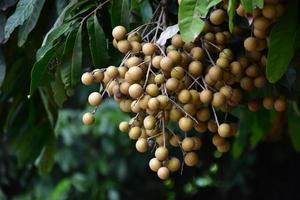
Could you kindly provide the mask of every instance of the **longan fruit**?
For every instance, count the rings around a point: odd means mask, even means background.
[[[207,41],[214,42],[215,40],[215,34],[214,34],[210,32],[209,32],[204,35],[204,39]]]
[[[180,136],[178,135],[174,135],[170,138],[169,143],[174,147],[178,147],[181,140]]]
[[[157,69],[160,69],[160,61],[162,60],[163,56],[155,56],[153,57],[151,62],[153,67]]]
[[[191,167],[197,165],[199,161],[198,155],[194,152],[190,152],[186,154],[184,158],[184,161],[187,166]]]
[[[218,66],[222,68],[227,68],[229,66],[229,62],[228,59],[224,58],[218,58],[216,62],[217,66]]]
[[[94,123],[95,119],[94,115],[92,113],[88,112],[84,114],[82,118],[83,124],[86,125],[92,125]]]
[[[172,37],[171,42],[171,43],[174,47],[178,49],[183,47],[184,43],[180,35],[178,34],[176,34],[176,35]]]
[[[203,70],[203,64],[199,61],[193,61],[189,64],[188,69],[188,71],[192,76],[197,77],[201,75]]]
[[[123,94],[127,95],[128,93],[128,92],[130,85],[128,82],[122,82],[120,85],[120,92]]]
[[[215,34],[215,39],[217,44],[219,44],[223,45],[227,43],[227,38],[224,33],[220,32],[219,32]]]
[[[171,71],[172,67],[173,67],[174,63],[172,59],[168,57],[163,57],[160,61],[160,65],[161,69],[163,69],[165,71]]]
[[[135,140],[137,140],[141,135],[142,131],[140,127],[136,126],[131,128],[130,129],[128,134],[130,139]]]
[[[137,113],[141,112],[141,107],[140,109],[139,102],[137,100],[133,100],[135,101],[132,101],[131,106],[131,110],[133,113]]]
[[[212,142],[214,146],[220,146],[224,144],[225,142],[226,144],[226,140],[224,138],[217,134],[215,134],[212,139]]]
[[[93,70],[92,74],[95,82],[99,82],[98,83],[102,82],[102,81],[104,78],[104,74],[100,69],[96,69],[94,70]]]
[[[120,52],[125,54],[125,53],[129,52],[132,48],[130,42],[127,40],[122,40],[120,41],[119,41],[117,45],[118,49]]]
[[[151,56],[155,53],[156,49],[156,46],[152,43],[145,43],[142,47],[142,49],[143,53],[147,56]]]
[[[175,157],[172,157],[169,161],[168,159],[167,165],[167,169],[168,167],[169,171],[174,172],[178,171],[180,169],[181,163],[179,159]]]
[[[143,153],[147,151],[148,149],[148,144],[147,139],[143,138],[139,138],[136,142],[135,146],[138,152]]]
[[[189,52],[195,47],[194,43],[188,42],[190,43],[186,43],[183,45],[183,49],[187,51],[188,52]]]
[[[264,17],[262,16],[260,17],[256,17],[253,22],[253,24],[254,28],[262,31],[266,31],[270,26],[270,21]]]
[[[113,38],[117,40],[121,40],[125,39],[125,37],[127,32],[125,27],[121,26],[117,26],[113,29],[112,34]]]
[[[264,97],[264,98],[262,103],[265,109],[270,110],[274,108],[274,99],[271,97]]]
[[[180,145],[182,145],[182,149],[186,152],[194,150],[193,149],[195,144],[193,139],[191,137],[187,137],[182,140],[182,144]]]
[[[166,160],[169,154],[169,152],[167,148],[165,147],[158,147],[155,152],[155,156],[159,161],[163,161]]]
[[[175,64],[180,64],[181,60],[181,53],[175,50],[172,50],[167,53],[167,57],[171,58],[174,64],[177,65]]]
[[[256,77],[254,80],[254,86],[257,88],[262,88],[266,86],[267,82],[266,78],[263,76],[258,76],[260,77]]]
[[[213,96],[212,105],[215,107],[219,107],[223,106],[226,102],[226,98],[225,95],[220,92],[216,92],[216,94],[215,92]]]
[[[254,78],[258,76],[259,74],[259,70],[258,66],[254,64],[255,65],[249,65],[251,66],[247,67],[245,71],[246,75],[252,78]]]
[[[154,79],[155,83],[157,84],[161,84],[165,82],[165,78],[163,74],[157,74]]]
[[[130,34],[129,34],[127,38],[129,40],[127,41],[133,42],[131,41],[141,42],[142,38],[140,34],[141,33],[135,32]]]
[[[160,104],[157,98],[152,97],[152,98],[149,99],[148,104],[148,108],[152,110],[153,111],[155,111],[159,109],[160,108]]]
[[[176,67],[171,70],[171,74],[170,74],[172,78],[176,78],[176,79],[180,80],[184,78],[185,72],[183,68],[179,66]]]
[[[217,9],[212,12],[211,13],[209,18],[211,23],[215,25],[220,25],[224,22],[226,15],[225,11],[221,9]]]
[[[190,101],[190,103],[194,104],[195,105],[200,105],[201,103],[200,98],[200,94],[197,90],[193,89],[189,91],[192,97]]]
[[[182,116],[183,115],[181,111],[180,110],[176,108],[172,108],[170,111],[170,120],[177,122]]]
[[[134,67],[132,66],[137,66],[143,61],[141,59],[135,56],[131,56],[133,57],[128,58],[125,63],[125,65],[129,68]]]
[[[208,121],[207,126],[208,130],[212,133],[216,133],[218,131],[218,127],[216,122],[214,121],[216,120],[212,120],[212,119]]]
[[[89,95],[88,100],[89,104],[92,106],[99,106],[102,100],[102,95],[98,92],[93,92]]]
[[[262,12],[263,16],[269,19],[271,19],[271,20],[276,18],[277,17],[276,8],[274,5],[270,4],[265,4],[267,5],[264,5]]]
[[[150,115],[146,117],[145,116],[143,123],[144,126],[146,130],[150,130],[155,128],[156,124],[156,120],[157,121],[155,117],[151,115]]]
[[[258,30],[260,29],[255,28],[253,32],[254,36],[260,39],[264,39],[267,38],[267,32],[263,30]]]
[[[230,149],[230,144],[227,142],[226,141],[223,145],[217,146],[217,150],[221,153],[225,153],[229,151]]]
[[[252,51],[256,51],[257,47],[257,39],[254,37],[249,37],[245,39],[244,43],[244,47],[246,50],[251,52]]]
[[[155,97],[159,95],[159,89],[157,85],[155,84],[149,84],[148,86],[147,84],[146,90],[147,94],[148,94],[153,97]]]
[[[241,88],[242,88],[247,91],[250,91],[254,89],[254,84],[252,79],[248,77],[244,77],[240,80],[240,84]]]
[[[185,132],[186,132],[190,131],[193,127],[194,123],[193,120],[188,117],[182,117],[180,118],[178,123],[181,130]]]
[[[195,47],[191,49],[190,53],[193,59],[199,61],[203,60],[204,56],[204,50],[202,48],[198,47]]]
[[[161,169],[162,163],[156,158],[152,158],[149,162],[149,166],[152,171],[157,172],[160,167]]]
[[[195,136],[191,138],[194,140],[194,145],[193,150],[199,150],[202,146],[202,140],[198,137]]]
[[[128,132],[129,130],[129,123],[125,121],[122,121],[119,125],[119,130],[122,132]]]
[[[85,74],[82,74],[81,78],[81,82],[85,85],[91,85],[93,83],[94,79],[93,75],[91,73],[87,72],[83,73]]]
[[[242,4],[239,4],[238,9],[237,7],[236,12],[239,16],[244,17],[246,14],[244,7],[243,8]]]
[[[183,90],[181,90],[178,95],[178,99],[180,103],[186,104],[187,103],[191,100],[192,97],[189,91],[185,89]]]
[[[179,83],[178,79],[174,78],[169,78],[166,83],[166,86],[167,90],[172,91],[176,91],[179,85]]]
[[[139,84],[134,84],[130,86],[128,90],[128,92],[131,98],[132,97],[134,99],[135,99],[139,98],[142,94],[143,93],[143,89],[141,85]]]
[[[260,106],[260,102],[257,100],[252,100],[248,102],[248,109],[252,112],[257,112],[259,110]]]
[[[218,130],[218,134],[222,137],[227,138],[225,137],[230,137],[231,135],[231,128],[229,124],[227,123],[223,123],[219,125]]]
[[[286,111],[287,107],[287,103],[285,99],[281,97],[277,99],[276,99],[274,103],[274,109],[278,112],[282,112]]]
[[[141,43],[140,43],[136,41],[130,41],[130,44],[132,48],[131,51],[134,53],[138,53],[142,51],[142,47]]]
[[[165,95],[160,95],[156,97],[158,98],[157,99],[159,102],[160,106],[163,110],[165,108],[169,105],[169,101],[170,102],[168,97]]]
[[[195,105],[194,105],[190,103],[186,104],[183,106],[184,111],[192,116],[196,115],[197,110],[195,109]]]
[[[227,99],[231,99],[230,98],[232,94],[232,90],[233,91],[231,87],[227,85],[223,86],[222,86],[219,91],[221,92],[219,93],[222,93]]]
[[[140,67],[134,66],[130,68],[129,69],[127,72],[129,75],[131,80],[136,81],[134,82],[139,81],[143,78],[143,73],[144,73],[142,69]]]
[[[230,71],[233,75],[237,76],[241,75],[242,71],[242,67],[240,63],[237,61],[235,61],[231,63],[230,66]]]
[[[132,101],[130,100],[123,100],[121,101],[120,102],[120,109],[124,112],[128,112],[126,113],[131,112],[131,105]]]
[[[157,174],[160,179],[165,180],[169,178],[170,173],[167,167],[160,167],[157,172]]]
[[[200,98],[201,102],[206,103],[210,103],[212,101],[213,97],[213,95],[211,91],[207,89],[206,89],[200,92]]]
[[[211,116],[210,111],[208,108],[202,108],[198,110],[197,115],[196,115],[198,120],[202,122],[205,122],[209,120]]]
[[[217,66],[214,66],[210,68],[208,72],[209,77],[214,81],[218,81],[222,79],[222,75],[223,75],[221,68]]]
[[[125,78],[125,75],[128,70],[128,68],[124,66],[120,66],[119,68],[118,66],[119,77],[121,78]]]

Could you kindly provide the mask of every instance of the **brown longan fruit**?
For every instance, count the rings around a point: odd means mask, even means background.
[[[241,75],[242,71],[242,67],[240,63],[237,61],[235,61],[231,63],[230,66],[230,71],[233,75],[237,76]]]
[[[162,70],[163,69],[165,71],[171,71],[172,68],[174,64],[172,59],[168,57],[163,57],[160,62],[160,66]]]
[[[241,88],[242,88],[247,91],[250,91],[254,89],[254,84],[252,79],[248,77],[244,77],[240,80],[240,84]]]
[[[157,84],[161,84],[165,82],[165,78],[163,74],[157,74],[156,76],[155,74],[154,82]]]
[[[147,151],[148,149],[148,144],[147,139],[143,138],[139,138],[136,142],[135,146],[138,152],[143,153]]]
[[[223,45],[227,43],[227,38],[224,33],[220,32],[219,32],[215,34],[215,39],[217,44]]]
[[[155,152],[155,156],[159,161],[163,161],[166,160],[169,154],[169,152],[167,148],[165,147],[158,147]]]
[[[180,144],[181,139],[179,135],[174,135],[170,138],[169,143],[174,147],[179,147],[179,142]]]
[[[182,67],[178,66],[176,67],[171,70],[171,74],[170,74],[172,78],[175,78],[179,80],[183,79],[185,74],[185,71]]]
[[[172,108],[170,111],[170,120],[177,122],[183,115],[181,111],[180,110],[176,108]]]
[[[176,34],[176,35],[172,37],[171,42],[171,43],[174,47],[178,49],[183,47],[184,43],[180,35],[178,34]]]
[[[193,127],[194,123],[193,120],[188,117],[182,117],[180,118],[178,123],[181,130],[185,132],[186,132],[190,131]]]
[[[147,84],[146,90],[147,94],[148,94],[153,97],[155,97],[159,95],[159,89],[157,85],[155,84],[149,84],[148,86]]]
[[[157,69],[160,69],[160,61],[162,60],[163,56],[155,56],[153,57],[151,62],[153,67]]]
[[[276,18],[277,17],[276,8],[274,5],[270,4],[265,4],[267,5],[264,5],[262,12],[263,16],[267,18],[267,19],[271,19],[271,20]]]
[[[180,64],[181,60],[181,53],[175,50],[172,50],[167,53],[167,57],[171,58],[174,64],[177,65],[175,64]]]
[[[218,66],[222,68],[227,68],[229,66],[229,62],[228,59],[224,58],[218,58],[216,62],[217,66]]]
[[[236,12],[239,16],[244,17],[246,14],[244,7],[243,8],[242,4],[239,4],[238,9],[237,7]]]
[[[198,120],[202,122],[205,122],[209,120],[211,116],[210,111],[208,108],[202,108],[198,110],[197,115],[196,115]]]
[[[167,90],[172,91],[176,91],[179,85],[179,83],[178,79],[174,78],[169,78],[166,83],[166,86]]]
[[[259,76],[255,78],[254,81],[254,86],[257,88],[262,88],[266,86],[267,82],[266,78],[263,76]]]
[[[141,59],[135,56],[131,56],[133,57],[128,58],[125,63],[125,65],[129,68],[134,67],[132,66],[137,66],[143,61]]]
[[[191,137],[187,137],[182,140],[182,145],[181,143],[182,148],[185,152],[192,151],[194,147],[194,143],[195,144],[193,139]]]
[[[212,12],[211,13],[209,18],[211,23],[215,25],[220,25],[224,22],[226,15],[225,11],[221,9],[217,9]]]
[[[190,152],[186,154],[184,158],[184,161],[187,166],[191,167],[197,165],[199,161],[198,155],[194,152]]]
[[[223,75],[221,68],[217,66],[214,66],[210,68],[208,72],[209,77],[214,81],[218,81],[222,79],[222,75]]]
[[[159,95],[158,97],[157,95],[157,99],[159,102],[160,106],[162,109],[166,108],[169,104],[170,103],[169,98],[165,95]]]
[[[156,158],[152,158],[149,162],[149,166],[152,171],[157,172],[160,167],[161,169],[162,163]]]
[[[125,75],[128,70],[128,68],[124,66],[120,66],[119,68],[118,66],[119,77],[121,78],[125,78]]]
[[[143,53],[147,56],[151,56],[155,53],[156,49],[156,46],[152,43],[145,43],[142,47],[142,49]]]
[[[121,100],[120,103],[120,109],[124,112],[131,112],[131,105],[132,101],[130,100]]]
[[[215,92],[213,96],[212,105],[215,107],[219,107],[223,106],[226,102],[226,98],[225,95],[220,92],[216,92],[216,94]]]
[[[165,180],[169,178],[170,173],[167,167],[160,167],[157,172],[157,174],[160,179]]]
[[[231,96],[233,91],[231,87],[227,85],[223,86],[222,86],[219,91],[221,92],[219,93],[221,93],[228,99],[230,99]]]
[[[197,90],[193,89],[189,91],[192,97],[191,101],[189,102],[195,105],[200,105],[201,103],[200,98],[200,94]]]
[[[91,85],[93,83],[94,79],[93,75],[91,73],[87,72],[83,73],[85,74],[82,74],[81,78],[81,82],[85,85]]]
[[[226,140],[225,143],[219,146],[217,146],[217,150],[221,153],[224,153],[229,151],[230,149],[230,145]]]
[[[270,110],[274,108],[274,99],[271,97],[265,97],[264,96],[263,101],[262,103],[265,109]]]
[[[231,128],[229,124],[227,123],[223,123],[219,125],[218,130],[218,134],[222,137],[227,138],[225,137],[230,137],[231,135]]]
[[[142,131],[140,127],[136,126],[131,128],[130,129],[128,134],[130,139],[135,140],[137,140],[141,135]]]
[[[252,51],[256,51],[257,47],[257,39],[254,37],[249,37],[245,39],[244,43],[244,47],[246,50],[251,52]]]
[[[195,44],[190,42],[189,43],[185,43],[183,46],[183,49],[187,51],[188,52],[190,52],[195,46]]]
[[[189,91],[185,89],[183,90],[181,90],[178,95],[178,100],[179,102],[184,104],[188,103],[191,99],[192,97]]]
[[[197,111],[195,108],[195,105],[194,105],[190,103],[186,104],[183,106],[184,111],[189,114],[193,116],[196,115]]]
[[[259,110],[260,106],[260,102],[257,100],[252,100],[248,102],[248,109],[252,112],[257,112]]]
[[[134,84],[130,86],[128,90],[128,92],[131,98],[132,97],[134,99],[135,99],[139,98],[142,94],[143,93],[143,89],[141,85],[139,84]]]
[[[204,50],[202,48],[198,47],[195,47],[191,49],[190,53],[193,59],[196,60],[200,61],[203,60],[204,56]]]
[[[122,132],[128,132],[129,130],[129,123],[125,121],[122,121],[119,125],[119,130]]]
[[[253,22],[253,24],[254,28],[262,31],[266,31],[270,26],[270,21],[264,17],[262,16],[260,17],[256,17]]]
[[[130,42],[127,40],[123,40],[119,41],[117,45],[118,49],[121,53],[125,53],[124,54],[129,52],[131,49],[132,48]]]
[[[128,82],[122,82],[120,85],[120,92],[123,94],[127,95],[128,93],[128,92],[130,85]]]
[[[213,97],[213,95],[211,91],[207,89],[206,89],[200,92],[200,98],[201,102],[206,103],[210,103],[212,101]]]
[[[117,40],[121,40],[125,39],[126,35],[127,32],[125,27],[121,26],[117,26],[113,29],[112,34],[113,38]]]
[[[255,28],[253,32],[254,36],[260,39],[264,39],[268,37],[266,36],[268,36],[266,31],[264,30],[260,30]]]
[[[215,34],[214,34],[210,32],[209,32],[204,35],[204,39],[207,41],[214,42],[216,38],[215,39]]]
[[[129,69],[127,72],[128,73],[131,80],[135,82],[140,81],[143,77],[143,73],[144,73],[142,69],[140,67],[134,66],[130,68]]]
[[[141,43],[140,43],[136,41],[130,41],[130,44],[132,48],[131,51],[134,53],[138,53],[142,51],[142,47]]]
[[[148,108],[152,110],[153,111],[155,111],[159,109],[160,108],[160,104],[157,98],[152,97],[152,99],[151,97],[148,101]]]
[[[82,118],[83,124],[86,125],[92,125],[94,123],[95,119],[94,115],[92,113],[88,112],[84,114]]]
[[[132,101],[130,108],[131,106],[131,110],[133,113],[137,113],[141,112],[141,107],[140,109],[139,102],[137,100],[133,100],[135,101]]]
[[[258,76],[259,74],[259,67],[257,65],[253,64],[254,65],[249,65],[251,66],[247,67],[245,71],[246,75],[252,78],[254,78]]]
[[[207,126],[208,130],[212,133],[216,133],[218,129],[217,123],[214,121],[216,120],[212,120],[212,119],[208,121]]]
[[[203,66],[201,62],[199,61],[192,61],[189,65],[188,67],[188,71],[192,76],[197,77],[201,75],[203,70]]]
[[[169,171],[174,172],[178,171],[180,169],[181,163],[179,159],[175,157],[172,157],[169,161],[168,159],[167,165],[167,169],[168,167]]]
[[[156,120],[157,121],[155,117],[151,115],[150,115],[146,117],[145,116],[143,123],[144,126],[146,130],[150,130],[155,128],[156,124]]]
[[[88,98],[88,101],[91,106],[99,106],[102,100],[102,95],[98,92],[94,92],[90,94]]]
[[[95,81],[99,83],[102,82],[102,81],[104,77],[104,73],[99,69],[94,69],[96,70],[93,70],[92,74]]]
[[[277,99],[276,99],[274,103],[274,109],[278,112],[282,112],[286,111],[287,107],[287,103],[285,99],[281,97]]]
[[[199,150],[202,146],[202,140],[198,137],[195,136],[191,138],[194,140],[194,146],[193,150]]]
[[[141,42],[142,38],[140,34],[141,33],[135,32],[130,34],[129,34],[127,38],[129,40],[127,41],[133,42],[131,41]]]
[[[215,134],[212,139],[212,141],[213,145],[218,146],[220,146],[224,144],[225,142],[226,144],[226,140],[222,137],[217,134]]]

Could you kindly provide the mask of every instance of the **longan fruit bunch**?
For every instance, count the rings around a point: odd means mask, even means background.
[[[255,89],[264,88],[267,84],[264,71],[266,63],[266,53],[268,45],[266,38],[250,37],[252,28],[236,30],[232,33],[228,32],[227,24],[226,2],[222,2],[210,11],[203,31],[194,42],[185,43],[180,34],[173,35],[165,45],[158,44],[157,37],[162,31],[159,25],[163,26],[164,21],[159,17],[154,25],[143,25],[128,33],[125,27],[121,26],[115,27],[112,32],[113,40],[113,46],[125,55],[119,66],[111,66],[84,73],[81,79],[83,84],[90,85],[95,82],[101,85],[101,91],[90,93],[88,100],[90,105],[96,107],[94,111],[83,114],[83,123],[87,125],[93,124],[95,111],[105,97],[109,96],[119,103],[120,109],[124,112],[129,113],[132,117],[130,121],[124,121],[119,124],[120,131],[128,133],[128,137],[135,142],[136,151],[143,153],[153,150],[155,155],[149,162],[150,169],[156,173],[160,179],[165,180],[173,173],[182,170],[183,166],[194,167],[200,162],[197,152],[204,145],[202,139],[207,133],[217,151],[224,153],[230,150],[230,144],[229,139],[238,133],[238,125],[227,117],[233,108],[248,102],[243,98],[244,94]],[[286,103],[283,96],[275,100],[270,96],[263,98],[263,104],[266,109],[274,109],[282,113],[286,108]],[[269,11],[259,12],[255,9],[251,15],[255,16],[254,21],[263,17],[274,23],[281,14],[271,19]],[[177,157],[172,153],[174,148],[180,149],[182,157]],[[170,121],[178,125],[175,129],[170,127]],[[235,47],[245,48],[243,52]],[[271,0],[265,5],[273,4]],[[237,12],[241,14],[239,5]],[[236,41],[236,37],[243,38]],[[245,16],[252,13],[245,13]]]

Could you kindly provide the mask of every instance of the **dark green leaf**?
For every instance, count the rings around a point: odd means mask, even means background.
[[[65,101],[67,99],[66,90],[65,91],[63,80],[62,82],[60,74],[59,70],[58,70],[55,75],[55,80],[51,85],[53,93],[53,97],[56,103],[59,107],[62,107],[62,105]]]
[[[6,65],[2,51],[1,47],[0,50],[0,89],[2,86],[2,84],[4,80],[6,73]]]
[[[233,30],[234,25],[233,20],[236,12],[237,0],[229,0],[228,4],[228,8],[229,24],[229,29],[231,33]]]
[[[289,9],[286,15],[283,16],[272,29],[271,32],[269,41],[269,48],[267,60],[267,65],[266,72],[268,80],[272,83],[277,82],[284,74],[287,70],[289,64],[294,55],[295,47],[295,42],[297,30],[298,2],[299,1],[291,1],[294,5],[289,6]]]
[[[5,37],[4,39],[4,29],[6,21],[6,18],[4,14],[0,11],[0,44],[4,41]]]
[[[89,42],[90,50],[92,58],[94,65],[97,68],[105,67],[109,58],[107,51],[107,47],[106,38],[103,30],[97,18],[96,13],[94,16],[89,18],[87,23],[87,27],[89,36]]]
[[[252,0],[252,2],[253,8],[257,7],[261,9],[264,7],[264,0]]]
[[[289,110],[288,121],[288,131],[290,138],[292,144],[294,148],[297,152],[300,152],[300,133],[299,135],[300,126],[299,119],[300,121],[300,116],[295,113],[292,109]]]
[[[144,23],[145,23],[149,22],[152,18],[153,14],[153,11],[150,3],[149,0],[143,0],[140,5],[140,7],[139,5],[141,15]]]
[[[73,50],[72,58],[71,73],[71,86],[74,87],[77,83],[79,80],[81,75],[82,61],[82,55],[83,57],[82,48],[82,26],[80,26],[77,33]]]
[[[112,5],[112,12],[111,17],[113,27],[114,26],[122,25],[129,29],[130,15],[130,10],[129,1],[127,0],[113,0]]]
[[[45,2],[45,0],[39,0],[35,5],[34,9],[30,17],[26,20],[24,24],[20,26],[18,38],[18,46],[23,46],[26,41],[29,34],[34,28],[36,25],[40,15],[42,9]]]
[[[241,0],[241,4],[242,4],[244,8],[247,13],[251,13],[253,9],[253,7],[252,0]]]

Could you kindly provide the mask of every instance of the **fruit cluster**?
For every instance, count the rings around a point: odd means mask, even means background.
[[[149,165],[151,170],[157,172],[158,178],[167,179],[171,173],[179,170],[184,164],[191,167],[197,165],[199,160],[196,151],[200,149],[202,145],[201,135],[210,132],[213,144],[219,152],[227,152],[230,148],[229,138],[237,134],[237,125],[231,121],[227,117],[231,109],[248,101],[243,98],[243,94],[256,88],[263,88],[267,83],[265,76],[266,54],[268,46],[267,39],[270,27],[284,11],[284,5],[277,0],[267,0],[264,9],[256,9],[251,13],[246,13],[241,5],[236,9],[239,15],[253,18],[253,23],[246,28],[235,27],[233,33],[229,33],[226,21],[227,15],[225,10],[228,5],[225,0],[211,11],[203,31],[193,43],[185,43],[179,34],[172,36],[165,46],[157,43],[157,36],[164,22],[161,13],[156,21],[140,27],[128,33],[124,27],[120,26],[115,27],[112,32],[114,47],[126,55],[119,67],[113,66],[84,73],[81,80],[83,84],[89,85],[94,82],[102,84],[103,91],[90,93],[88,101],[91,106],[98,107],[104,96],[112,96],[119,103],[121,110],[132,114],[133,118],[128,122],[120,122],[119,129],[124,132],[128,132],[129,139],[136,140],[135,146],[138,152],[145,152],[151,149],[155,150],[155,157],[150,160]],[[278,111],[285,111],[286,104],[282,97],[275,101],[270,96],[263,99],[263,105],[268,109],[274,108]],[[84,114],[83,123],[90,126],[94,121],[93,112]],[[180,147],[182,154],[182,160],[171,155],[171,147]],[[179,129],[170,128],[170,121],[177,122]]]

